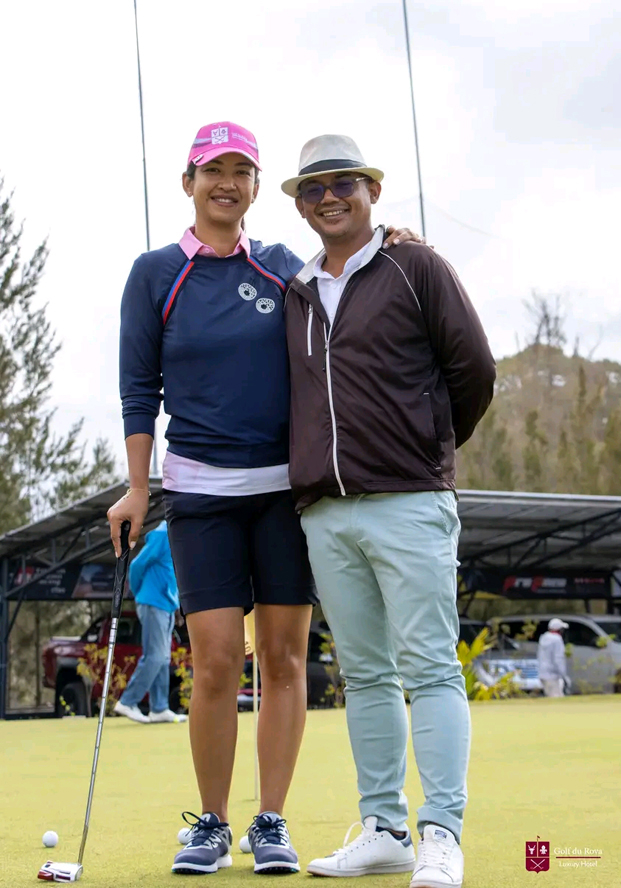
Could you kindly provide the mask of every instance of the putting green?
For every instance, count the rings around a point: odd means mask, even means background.
[[[473,745],[469,782],[470,800],[463,843],[466,860],[465,888],[512,888],[516,886],[621,886],[620,818],[621,796],[621,696],[590,696],[555,700],[533,699],[473,704]],[[309,875],[255,878],[251,858],[236,851],[232,868],[198,880],[170,874],[169,868],[176,849],[181,810],[199,810],[193,779],[186,725],[138,725],[117,717],[106,722],[82,883],[105,888],[176,888],[185,883],[272,886],[313,884]],[[46,859],[73,862],[77,859],[96,727],[94,720],[0,722],[0,886],[35,885],[38,868]],[[358,818],[355,778],[343,711],[313,711],[309,713],[304,743],[286,814],[302,864],[338,848],[350,823]],[[236,842],[255,814],[251,714],[241,714],[239,744],[231,801],[231,822]],[[550,843],[553,854],[548,873],[532,873],[525,871],[525,843],[538,837]],[[554,848],[576,855],[602,849],[597,865],[561,866],[554,856]],[[346,880],[342,887],[351,884],[408,888],[408,875]],[[422,796],[412,754],[406,788],[413,812]],[[58,832],[61,842],[49,852],[41,846],[41,835],[50,828]]]

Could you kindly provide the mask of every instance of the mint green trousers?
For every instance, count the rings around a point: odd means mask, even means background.
[[[418,832],[429,822],[445,827],[460,841],[467,795],[466,780],[470,743],[470,713],[461,669],[456,654],[459,624],[456,603],[457,542],[460,528],[455,495],[450,491],[375,494],[323,499],[303,511],[302,520],[320,601],[332,633],[346,687],[346,717],[357,771],[361,818],[377,816],[379,825],[396,830],[404,830],[409,809],[404,792],[409,721],[402,687],[409,692],[413,746],[425,800],[418,810]]]

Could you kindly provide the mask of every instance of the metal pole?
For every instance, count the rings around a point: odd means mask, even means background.
[[[147,251],[150,251],[150,234],[147,175],[145,134],[141,69],[139,39],[137,7],[137,0],[134,0],[135,33],[136,43],[136,51],[140,116],[143,160],[143,181],[146,239]],[[153,476],[157,476],[158,457],[157,446],[157,432],[155,428],[153,440],[152,463],[151,472]]]
[[[423,194],[418,135],[415,106],[413,78],[410,43],[409,36],[409,29],[407,13],[407,0],[402,0],[406,46],[408,64],[411,95],[412,113],[414,132],[417,168],[419,192],[421,227],[423,237],[426,237],[426,231]]]
[[[146,237],[147,251],[150,251],[150,239],[147,174],[144,122],[143,101],[141,71],[137,9],[137,0],[134,0],[136,50],[140,115],[143,158],[143,175],[144,195],[145,215]]]
[[[8,589],[8,560],[5,556],[2,562],[2,568],[0,580],[0,720],[5,719],[8,706],[8,667],[9,645],[9,612]]]
[[[41,706],[42,698],[41,663],[41,631],[40,608],[41,603],[38,601],[34,603],[35,621],[35,678],[36,682],[35,701],[35,706],[38,710]]]

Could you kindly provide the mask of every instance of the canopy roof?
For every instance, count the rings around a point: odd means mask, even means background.
[[[462,525],[459,556],[463,566],[507,569],[536,568],[612,571],[621,567],[621,497],[585,496],[558,494],[464,490],[459,492],[459,514]],[[52,515],[0,537],[0,558],[22,558],[50,566],[75,562],[114,562],[106,516],[108,508],[123,495],[127,486],[120,484],[101,491]],[[160,478],[149,481],[152,493],[150,508],[144,527],[148,529],[164,518]]]
[[[526,569],[613,571],[621,566],[621,497],[467,490],[460,492],[459,513],[462,525],[460,544],[460,560],[465,567],[493,567],[507,570]]]
[[[51,565],[62,561],[78,559],[82,562],[95,561],[112,563],[116,559],[110,544],[110,534],[106,516],[108,510],[127,490],[127,484],[117,484],[69,506],[49,516],[0,536],[0,560],[5,557],[13,558],[25,556],[29,560],[40,560]],[[150,482],[151,495],[150,508],[144,526],[147,530],[163,518],[163,509],[160,478],[152,478]]]
[[[621,497],[597,497],[549,494],[468,490],[459,492],[459,514],[462,525],[459,555],[465,573],[485,573],[570,572],[594,571],[612,573],[621,568]],[[0,536],[0,720],[7,715],[7,689],[8,638],[24,598],[46,599],[55,597],[41,580],[52,583],[61,569],[70,570],[76,565],[114,564],[115,558],[110,542],[106,512],[123,494],[126,486],[118,484],[29,525]],[[148,530],[164,518],[161,479],[150,479],[152,494],[144,528]],[[466,581],[466,593],[472,599],[477,593],[476,579],[470,584]],[[596,594],[608,588],[602,576]],[[9,600],[17,603],[9,620]],[[523,597],[536,597],[532,589]],[[583,578],[575,583],[589,582]]]

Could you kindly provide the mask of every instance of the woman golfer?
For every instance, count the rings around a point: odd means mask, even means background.
[[[209,873],[232,864],[228,804],[237,733],[237,690],[245,659],[243,615],[254,607],[256,650],[261,671],[262,689],[258,734],[261,787],[260,811],[248,833],[257,872],[298,872],[300,867],[282,813],[301,742],[306,712],[306,655],[312,604],[316,602],[303,533],[293,505],[288,479],[289,388],[283,305],[287,283],[304,264],[282,244],[267,246],[246,237],[242,221],[259,190],[259,153],[253,134],[230,121],[201,127],[190,150],[182,188],[195,204],[196,221],[179,242],[140,256],[132,268],[121,303],[120,384],[131,489],[108,513],[115,550],[120,553],[120,523],[131,520],[130,542],[135,546],[148,506],[148,481],[155,422],[162,397],[170,419],[166,435],[169,444],[163,467],[164,502],[181,606],[187,622],[193,658],[194,680],[190,709],[190,739],[202,807],[201,817],[195,817],[190,842],[175,856],[174,873]],[[411,233],[398,231],[391,238],[409,239]]]

